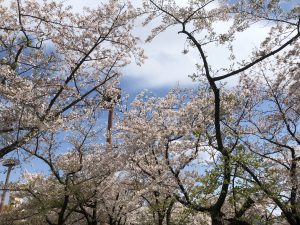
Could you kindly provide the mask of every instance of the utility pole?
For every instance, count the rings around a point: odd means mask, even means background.
[[[114,105],[113,105],[109,108],[108,109],[108,118],[107,129],[107,133],[106,137],[107,135],[106,141],[109,146],[113,145],[112,144],[112,127],[113,123],[114,109]]]
[[[114,109],[116,104],[121,97],[120,91],[121,92],[120,88],[116,88],[117,91],[116,92],[112,94],[107,94],[103,96],[104,100],[107,104],[108,116],[107,129],[106,138],[106,142],[111,149],[112,143],[112,129],[113,125]]]
[[[5,183],[3,187],[2,195],[1,196],[0,209],[0,213],[2,212],[5,201],[6,196],[7,188],[9,181],[10,175],[13,167],[19,164],[19,161],[15,159],[6,159],[8,160],[4,160],[2,165],[5,167],[7,167],[7,173]]]
[[[107,125],[106,138],[107,150],[111,150],[112,148],[112,132],[113,122],[114,112],[115,106],[121,97],[121,89],[119,88],[115,88],[116,91],[113,92],[113,94],[108,93],[103,96],[103,100],[106,104],[107,105],[106,108],[108,111],[108,118]],[[100,225],[108,225],[108,223],[104,222],[108,219],[103,220],[105,221],[100,221]]]

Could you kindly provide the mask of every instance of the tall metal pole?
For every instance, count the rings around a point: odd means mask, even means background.
[[[107,137],[106,141],[110,148],[112,145],[112,134],[113,118],[114,110],[114,106],[111,106],[108,110],[108,117],[107,132]]]
[[[15,159],[11,158],[11,159],[4,160],[3,162],[3,166],[7,167],[8,168],[7,173],[7,174],[1,198],[0,207],[0,213],[2,212],[5,201],[6,195],[7,190],[10,176],[11,172],[13,167],[19,164],[19,161]]]
[[[13,165],[9,165],[11,166],[8,166],[8,169],[6,178],[5,183],[3,189],[2,195],[1,198],[0,209],[0,213],[2,212],[6,196],[7,188],[9,181],[10,175]]]
[[[107,108],[108,112],[107,130],[106,137],[107,150],[112,150],[112,132],[114,112],[115,105],[117,102],[121,97],[120,93],[115,97],[117,97],[116,99],[114,98],[115,96],[106,96],[106,101],[109,103],[111,103],[109,107]],[[105,220],[100,222],[100,225],[107,225],[109,224],[105,222]]]
[[[106,137],[106,141],[108,149],[111,149],[112,147],[112,132],[114,112],[115,105],[121,97],[120,89],[118,87],[118,92],[111,95],[108,95],[104,98],[107,103],[109,103],[109,104],[108,108],[107,106],[108,114],[107,130]]]
[[[108,109],[108,116],[107,127],[106,136],[106,140],[107,148],[106,146],[107,151],[112,150],[112,131],[113,121],[114,109],[114,105],[112,104]],[[104,221],[100,221],[100,225],[108,225],[105,221],[104,219]]]

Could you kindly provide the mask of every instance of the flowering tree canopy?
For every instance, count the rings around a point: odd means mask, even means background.
[[[31,140],[35,136],[42,131],[61,128],[66,130],[68,122],[90,114],[97,108],[101,107],[101,101],[104,91],[114,86],[120,74],[120,69],[129,63],[133,56],[138,64],[143,61],[143,51],[137,47],[137,38],[131,34],[134,20],[138,13],[129,2],[110,1],[94,9],[87,9],[81,14],[72,13],[71,7],[67,7],[63,4],[52,1],[46,1],[42,3],[35,1],[11,1],[8,7],[1,4],[1,47],[0,73],[1,85],[1,141],[0,158]]]
[[[21,203],[8,205],[6,209],[0,212],[0,224],[99,225],[180,225],[209,224],[213,225],[300,224],[300,185],[299,181],[300,145],[299,127],[300,123],[300,93],[298,88],[300,80],[300,5],[295,3],[277,0],[266,1],[256,0],[230,1],[190,0],[183,4],[174,0],[144,0],[142,8],[137,10],[129,1],[108,0],[95,9],[86,8],[79,15],[63,4],[52,1],[16,0],[7,5],[1,0],[0,12],[3,18],[0,22],[0,105],[0,158],[19,149],[32,159],[38,159],[48,170],[43,173],[24,173],[21,179],[4,188],[11,191],[11,198],[22,199]],[[187,38],[183,53],[187,55],[192,48],[198,54],[196,70],[192,76],[198,88],[172,89],[163,97],[156,97],[145,91],[136,97],[127,108],[119,102],[120,91],[118,87],[121,70],[133,59],[138,64],[142,64],[145,57],[132,31],[136,18],[143,19],[145,25],[156,24],[148,38],[149,42],[172,25],[179,33]],[[241,60],[235,55],[235,39],[255,24],[265,26],[268,32],[261,44],[253,49],[248,58]],[[211,46],[225,47],[228,58],[228,66],[213,65],[210,60]],[[101,113],[104,109],[109,111],[108,129],[103,132]],[[226,23],[229,27],[221,32],[217,28],[219,23]],[[234,77],[239,81],[229,85],[225,83]],[[119,104],[123,110],[115,113],[114,106]],[[112,121],[114,113],[119,115]]]

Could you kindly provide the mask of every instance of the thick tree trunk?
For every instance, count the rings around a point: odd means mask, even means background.
[[[166,212],[166,225],[171,225],[171,219],[172,209],[174,205],[175,201],[173,198],[170,203]]]
[[[225,225],[225,223],[223,217],[223,213],[222,213],[218,211],[215,211],[211,212],[211,215],[212,225]]]
[[[227,220],[229,221],[228,225],[251,225],[251,224],[245,221],[237,219],[229,219],[231,220]]]
[[[297,218],[296,214],[294,217],[290,212],[289,215],[285,214],[285,217],[290,225],[299,225],[300,223],[300,218],[297,219]]]
[[[164,217],[159,217],[158,220],[158,225],[163,225],[163,221]]]
[[[93,220],[94,221],[89,222],[89,224],[87,225],[98,225],[98,222]]]
[[[65,195],[64,197],[64,201],[61,209],[59,213],[57,225],[65,225],[66,220],[65,217],[65,213],[67,209],[67,207],[69,203],[69,197],[70,197],[69,195]],[[65,188],[65,192],[67,189],[67,185]]]

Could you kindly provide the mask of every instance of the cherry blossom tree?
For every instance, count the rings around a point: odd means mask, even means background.
[[[36,149],[30,149],[31,145],[23,146],[25,151],[39,159],[48,167],[50,173],[36,174],[25,173],[22,181],[17,183],[11,187],[11,191],[15,191],[18,197],[24,199],[22,204],[4,216],[3,225],[14,221],[23,224],[31,224],[35,223],[39,224],[60,225],[73,224],[73,223],[94,225],[107,222],[107,210],[110,205],[106,203],[111,201],[113,186],[119,187],[116,182],[117,178],[115,174],[122,165],[118,159],[121,156],[115,152],[108,152],[105,145],[94,144],[91,140],[97,139],[98,135],[93,129],[83,126],[78,135],[72,134],[69,140],[69,150],[65,152],[58,151],[61,144],[66,145],[66,141],[60,143],[51,135],[47,134],[39,137],[38,143]],[[113,157],[116,163],[110,162]]]
[[[118,126],[119,132],[120,150],[127,152],[129,164],[129,171],[135,171],[141,186],[140,194],[154,212],[155,224],[163,224],[166,219],[167,205],[165,201],[173,197],[188,209],[192,209],[196,215],[206,218],[211,214],[212,207],[218,199],[223,180],[223,168],[222,155],[216,150],[216,143],[213,139],[213,107],[211,95],[203,86],[199,91],[173,90],[166,96],[161,98],[149,97],[144,93],[133,102],[130,110],[125,113],[123,120]],[[231,224],[282,223],[290,220],[287,216],[297,217],[297,211],[290,212],[289,201],[281,200],[283,194],[290,193],[294,195],[297,191],[297,173],[291,171],[291,183],[295,185],[287,186],[286,177],[282,176],[282,165],[278,158],[278,146],[262,153],[270,143],[265,143],[258,139],[259,133],[257,133],[258,125],[253,125],[259,122],[262,130],[273,132],[270,126],[277,126],[278,121],[274,122],[269,119],[274,117],[271,113],[270,108],[265,108],[263,104],[271,100],[265,99],[263,88],[269,88],[267,83],[259,82],[258,77],[253,80],[245,76],[241,85],[234,90],[227,89],[222,95],[223,103],[221,112],[222,117],[223,133],[227,135],[223,142],[230,151],[230,158],[229,165],[231,169],[226,198],[221,208],[222,218],[225,224]],[[278,133],[280,140],[285,131],[274,129]],[[286,215],[278,215],[278,211],[286,210]],[[289,137],[286,141],[293,143],[293,138]],[[297,204],[295,195],[292,204]],[[288,166],[286,171],[290,173],[290,166]],[[278,87],[279,91],[287,90]],[[176,219],[178,215],[171,213]],[[275,141],[276,136],[270,135]],[[296,107],[296,101],[291,100]],[[281,112],[273,110],[276,114]],[[296,161],[298,156],[294,155]],[[287,108],[293,112],[292,108]],[[298,208],[294,206],[290,208]]]
[[[213,206],[218,201],[218,197],[221,193],[222,181],[227,178],[222,176],[223,163],[221,154],[216,149],[216,142],[213,136],[214,128],[213,109],[213,99],[211,93],[203,86],[198,92],[174,90],[169,93],[166,97],[162,98],[146,97],[142,95],[133,102],[131,110],[125,114],[123,122],[119,125],[120,133],[120,139],[125,141],[122,147],[127,149],[132,168],[145,176],[148,183],[145,193],[154,193],[157,198],[162,195],[173,196],[184,205],[197,211],[210,214]],[[231,121],[233,124],[237,122],[243,114],[243,110],[235,115],[229,116],[230,112],[235,103],[232,93],[227,93],[223,97],[228,100],[226,107],[222,107],[222,115],[227,118],[223,121]],[[230,130],[226,131],[227,136],[226,145],[233,151],[237,144]],[[230,160],[226,166],[230,167],[234,160]],[[228,179],[230,183],[231,172]]]
[[[206,211],[210,213],[213,224],[224,224],[224,217],[222,209],[229,191],[231,174],[232,170],[231,165],[231,156],[237,149],[239,142],[238,134],[228,135],[226,124],[229,118],[224,115],[222,107],[227,107],[226,97],[227,95],[219,82],[236,75],[239,75],[261,62],[278,53],[291,44],[298,44],[298,40],[300,35],[299,28],[300,24],[299,13],[299,5],[292,5],[291,10],[283,9],[281,1],[239,1],[235,2],[219,1],[188,1],[187,5],[182,7],[178,5],[173,0],[163,1],[148,0],[150,1],[144,1],[144,5],[149,14],[145,24],[149,23],[153,18],[162,17],[160,25],[153,29],[149,41],[172,25],[179,28],[178,33],[187,36],[187,45],[194,48],[198,51],[200,60],[198,67],[199,75],[209,86],[213,102],[213,120],[212,133],[209,137],[211,145],[218,153],[220,157],[221,183],[218,187],[219,192],[214,203],[208,207],[202,206],[202,204],[193,204],[188,194],[183,191],[184,199],[182,203],[194,208],[199,211]],[[233,47],[232,43],[237,32],[243,32],[253,24],[262,21],[266,21],[270,23],[270,32],[258,50],[254,50],[252,56],[248,61],[238,62],[234,61]],[[210,64],[206,49],[210,44],[224,45],[228,47],[230,53],[229,58],[233,63],[227,68],[216,69]],[[232,25],[228,31],[220,34],[215,29],[215,24],[220,21],[225,21],[232,22]],[[243,114],[235,119],[236,127],[240,124]]]
[[[285,224],[295,225],[300,223],[299,170],[299,67],[300,6],[295,4],[284,5],[283,1],[224,1],[188,1],[185,6],[180,6],[173,0],[144,0],[144,11],[136,10],[129,2],[109,1],[95,9],[87,9],[81,14],[74,14],[71,8],[53,1],[25,1],[15,0],[8,6],[1,5],[0,12],[5,20],[0,21],[0,77],[1,103],[0,158],[17,149],[42,161],[49,169],[48,174],[25,174],[23,181],[10,186],[10,190],[25,201],[10,212],[2,214],[4,223],[61,225],[80,224],[96,225],[106,223],[113,225],[155,224],[159,225],[200,224],[224,225]],[[146,91],[137,97],[126,112],[119,117],[113,131],[112,126],[113,105],[119,93],[118,84],[122,69],[133,56],[138,64],[144,60],[143,51],[137,47],[138,39],[131,34],[135,18],[142,13],[148,14],[145,25],[156,19],[161,20],[148,39],[150,41],[170,26],[174,26],[187,38],[184,55],[193,47],[199,54],[197,69],[192,78],[199,83],[198,89],[173,89],[164,97],[152,97]],[[267,24],[269,31],[261,45],[253,50],[249,58],[243,61],[236,60],[234,53],[234,41],[238,33],[245,31],[256,23]],[[229,67],[221,68],[210,63],[210,45],[228,47]],[[111,114],[108,130],[104,135],[100,122],[102,109],[109,109]],[[230,88],[224,83],[234,75],[240,79],[240,83]],[[220,34],[215,25],[224,21],[231,26]]]
[[[253,154],[258,156],[263,163],[260,167],[256,168],[243,163],[242,166],[249,174],[251,178],[278,207],[289,224],[299,224],[299,176],[298,172],[299,168],[299,114],[299,109],[298,107],[299,99],[298,93],[293,91],[297,82],[296,74],[299,73],[299,67],[295,68],[293,65],[299,62],[294,56],[287,60],[286,57],[278,57],[277,62],[277,66],[265,64],[258,73],[256,69],[256,75],[251,73],[242,80],[243,88],[252,93],[257,93],[249,96],[249,110],[245,119],[246,126],[239,131],[243,136],[244,147]],[[271,67],[273,77],[266,73],[265,68]],[[286,56],[290,57],[289,50]],[[284,60],[286,63],[279,63]]]
[[[128,64],[133,57],[139,65],[143,60],[143,51],[137,47],[138,39],[131,34],[134,20],[138,14],[137,10],[132,6],[130,2],[110,1],[101,4],[98,8],[92,9],[87,8],[80,14],[73,12],[70,6],[54,1],[28,1],[16,0],[8,1],[8,6],[1,0],[0,45],[1,113],[1,135],[0,158],[27,143],[41,131],[60,129],[67,129],[69,121],[76,120],[91,115],[101,104],[104,91],[114,86],[121,73],[121,68]]]

